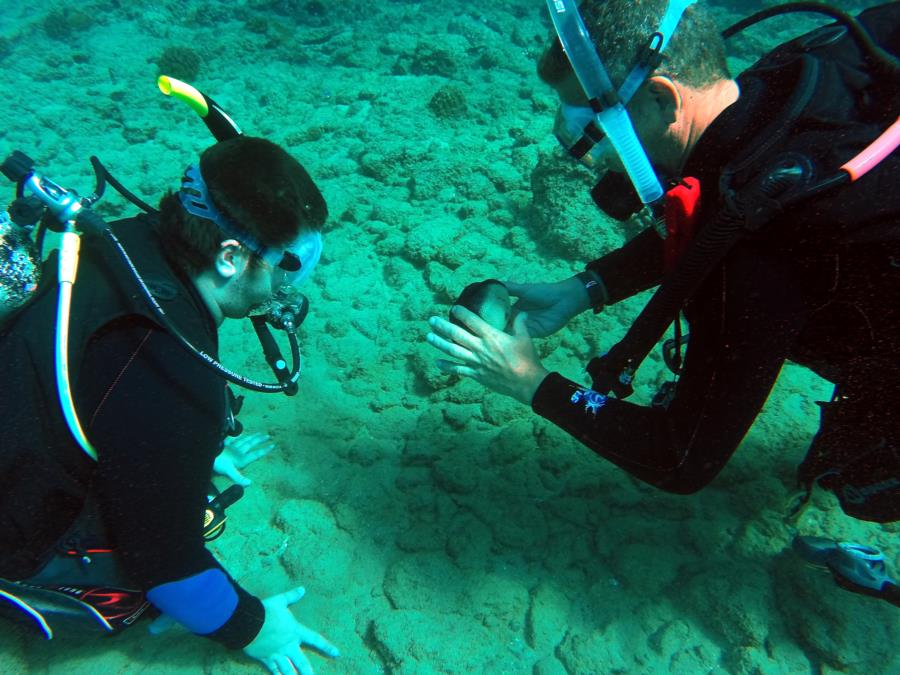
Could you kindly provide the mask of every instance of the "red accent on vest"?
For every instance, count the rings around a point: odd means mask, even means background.
[[[701,193],[699,179],[687,177],[666,193],[664,209],[667,236],[664,242],[664,267],[666,275],[672,270],[694,236],[696,228],[696,223],[700,210]]]

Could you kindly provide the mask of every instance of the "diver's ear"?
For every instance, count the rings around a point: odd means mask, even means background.
[[[653,76],[646,82],[646,90],[657,114],[662,122],[667,126],[675,122],[683,107],[684,103],[678,86],[669,78],[665,76]]]
[[[220,243],[214,262],[214,267],[217,273],[222,277],[227,280],[237,276],[246,267],[248,260],[243,248],[237,240],[229,239]]]

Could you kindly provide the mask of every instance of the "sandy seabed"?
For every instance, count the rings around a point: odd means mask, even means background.
[[[797,523],[785,518],[794,474],[818,422],[815,401],[828,398],[830,387],[801,368],[788,364],[762,416],[720,478],[691,498],[663,494],[639,484],[515,402],[439,374],[424,339],[427,316],[442,313],[465,284],[484,277],[539,281],[562,279],[635,233],[603,219],[588,201],[591,178],[563,159],[550,132],[556,99],[536,78],[534,62],[549,34],[543,1],[502,0],[493,3],[252,0],[231,3],[165,1],[134,4],[91,0],[80,5],[6,6],[0,14],[0,151],[24,150],[51,178],[87,193],[93,184],[88,157],[96,153],[122,182],[151,203],[177,184],[182,171],[212,141],[199,119],[154,86],[161,64],[201,88],[233,115],[246,132],[282,143],[310,169],[328,199],[331,214],[323,260],[307,290],[313,309],[302,330],[305,374],[298,397],[249,395],[241,419],[248,430],[271,434],[279,449],[246,471],[255,483],[230,511],[228,530],[212,547],[235,578],[260,597],[303,584],[308,595],[296,608],[301,621],[327,635],[344,653],[332,663],[312,655],[318,673],[687,673],[900,673],[898,610],[836,589],[827,574],[805,567],[789,550],[795,532],[860,541],[884,549],[894,570],[900,570],[896,530],[844,518],[832,497],[820,494]],[[43,640],[5,625],[0,630],[0,672],[118,673],[261,672],[261,666],[180,631],[152,638],[141,625],[109,641]],[[615,343],[647,298],[634,298],[538,343],[545,365],[578,379],[587,359]],[[229,367],[267,379],[249,323],[224,326],[222,352]],[[797,20],[784,20],[733,41],[731,59],[735,72],[799,29]],[[645,402],[666,376],[656,353],[639,373]],[[734,2],[715,6],[723,27],[760,4]],[[133,213],[133,208],[111,193],[98,208],[109,219]]]

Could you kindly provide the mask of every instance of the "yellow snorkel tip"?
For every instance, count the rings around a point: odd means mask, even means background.
[[[168,76],[162,75],[158,77],[157,84],[161,92],[185,103],[202,119],[218,142],[240,136],[242,132],[238,126],[224,110],[209,97],[189,84]]]
[[[168,76],[162,75],[157,79],[157,84],[160,90],[164,95],[171,96],[185,103],[193,109],[200,117],[205,118],[209,112],[209,107],[205,96],[198,90],[192,86],[184,82]]]

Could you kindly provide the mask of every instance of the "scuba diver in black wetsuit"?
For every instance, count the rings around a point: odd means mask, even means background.
[[[834,492],[847,515],[883,523],[900,519],[900,196],[896,186],[900,168],[900,2],[869,9],[856,19],[820,3],[790,3],[764,11],[728,29],[725,38],[766,17],[788,11],[817,11],[837,21],[779,47],[734,80],[728,76],[721,36],[696,0],[600,1],[547,0],[558,35],[541,57],[538,73],[561,97],[555,133],[572,155],[605,174],[591,194],[602,209],[620,221],[638,212],[652,224],[644,232],[567,280],[545,284],[507,284],[518,314],[503,333],[460,306],[450,311],[468,330],[433,316],[428,341],[449,358],[438,366],[519,400],[634,476],[665,491],[686,494],[702,489],[721,471],[758,415],[786,359],[801,363],[837,385],[831,402],[822,403],[822,423],[797,474],[806,496],[816,483]],[[609,305],[658,285],[653,297],[620,343],[587,366],[594,386],[586,388],[542,367],[531,339],[556,332],[578,313]],[[900,604],[900,593],[877,551],[859,545],[798,536],[794,548],[808,560],[829,568],[840,586]],[[627,402],[635,370],[673,322],[677,330],[665,353],[678,374],[647,407]],[[682,311],[690,330],[690,340],[679,332]]]
[[[296,393],[300,359],[295,331],[305,315],[306,303],[295,287],[310,275],[319,258],[327,209],[324,199],[306,170],[280,146],[263,139],[244,136],[214,102],[188,86],[162,77],[160,88],[187,101],[203,116],[217,139],[185,173],[180,191],[163,196],[158,213],[126,193],[149,213],[107,226],[90,208],[111,178],[97,161],[98,191],[84,200],[38,173],[25,156],[17,152],[2,167],[19,184],[20,200],[37,198],[48,210],[43,222],[63,232],[61,250],[49,255],[39,284],[25,273],[3,282],[19,290],[24,278],[31,293],[7,293],[4,298],[25,296],[24,305],[7,312],[0,325],[0,353],[6,373],[0,395],[4,419],[0,441],[0,614],[26,621],[50,637],[79,627],[110,633],[127,626],[146,613],[163,613],[155,629],[173,621],[263,662],[273,673],[313,672],[301,645],[335,657],[339,652],[325,638],[297,622],[288,606],[304,595],[301,587],[260,601],[231,578],[204,545],[223,528],[223,510],[234,497],[236,485],[218,496],[209,494],[213,467],[237,480],[255,444],[227,444],[223,462],[223,439],[240,434],[236,400],[225,381],[260,391]],[[224,320],[250,316],[279,382],[270,384],[247,379],[217,363],[218,327]],[[286,330],[292,347],[293,370],[281,357],[265,322]],[[18,260],[40,260],[41,255],[22,255]],[[78,235],[84,240],[78,261]]]

